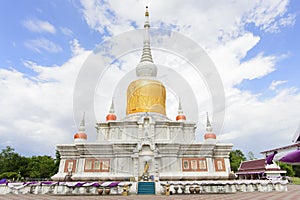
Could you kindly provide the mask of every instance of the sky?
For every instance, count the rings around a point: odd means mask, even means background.
[[[259,152],[272,148],[290,144],[300,123],[300,78],[300,51],[299,42],[300,28],[299,19],[300,5],[299,1],[278,0],[268,1],[255,0],[239,1],[226,0],[222,1],[200,1],[196,0],[178,1],[145,1],[127,0],[122,2],[114,0],[108,2],[100,0],[65,1],[53,0],[44,1],[26,0],[5,0],[0,2],[0,83],[0,109],[0,149],[11,146],[19,153],[26,156],[37,155],[55,155],[55,144],[72,143],[82,115],[74,112],[73,94],[77,78],[84,63],[99,45],[124,33],[143,28],[145,5],[149,6],[151,28],[160,28],[177,32],[197,43],[207,54],[214,64],[222,80],[225,94],[225,117],[223,127],[217,134],[219,142],[233,143],[235,149],[241,149],[246,155],[250,150],[258,157],[262,156]],[[201,141],[205,132],[205,112],[211,113],[212,108],[210,95],[204,83],[198,85],[191,81],[187,81],[199,95],[198,104],[199,116],[197,124],[197,139]],[[135,52],[124,55],[119,63],[112,64],[111,71],[107,71],[107,80],[120,80],[132,71],[139,60],[140,52]],[[103,84],[99,81],[99,88],[107,92],[101,95],[95,93],[95,114],[98,122],[104,121],[114,91],[119,91],[117,82],[113,85]],[[157,64],[174,67],[184,64],[178,57],[153,49],[153,57]],[[95,121],[86,119],[87,132],[90,143],[96,139]],[[168,104],[168,118],[175,119],[177,103],[171,99]],[[186,72],[184,78],[193,80],[191,73]],[[185,104],[188,112],[188,102],[183,102],[183,110]],[[192,113],[186,112],[187,120]],[[126,66],[121,69],[120,65]]]

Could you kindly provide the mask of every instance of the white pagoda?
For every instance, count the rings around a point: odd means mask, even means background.
[[[196,141],[196,124],[188,121],[185,116],[180,102],[178,108],[178,115],[175,120],[169,119],[166,115],[166,90],[164,85],[156,79],[157,71],[158,70],[152,59],[149,35],[149,14],[147,9],[145,15],[143,50],[140,62],[136,68],[136,80],[132,80],[127,90],[127,98],[126,117],[119,120],[115,114],[113,101],[105,122],[96,123],[97,139],[93,142],[87,142],[87,136],[85,132],[85,127],[84,116],[80,125],[79,130],[74,136],[74,143],[70,144],[60,144],[56,146],[61,156],[60,166],[57,174],[51,178],[56,181],[70,180],[79,181],[109,181],[158,182],[163,181],[214,180],[227,179],[230,172],[229,154],[233,145],[231,144],[218,143],[207,115],[207,126],[203,142]]]

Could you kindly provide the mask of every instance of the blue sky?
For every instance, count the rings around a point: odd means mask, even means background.
[[[289,143],[300,121],[300,115],[295,111],[300,109],[299,89],[300,85],[299,75],[300,51],[299,43],[300,27],[299,19],[300,9],[300,1],[274,1],[270,2],[250,1],[235,2],[231,1],[216,2],[212,1],[171,1],[157,2],[128,0],[124,2],[114,1],[67,1],[5,0],[0,2],[0,51],[0,83],[2,99],[0,106],[3,110],[0,120],[0,133],[3,139],[0,143],[0,149],[9,144],[24,155],[41,154],[53,154],[56,143],[71,143],[73,135],[76,131],[77,116],[73,117],[72,106],[72,96],[75,80],[82,64],[92,50],[105,39],[136,28],[142,28],[144,9],[149,4],[151,26],[172,29],[192,39],[205,49],[219,70],[220,75],[223,79],[228,106],[223,132],[219,133],[221,141],[233,143],[235,147],[246,151],[252,151],[257,155],[261,151]],[[261,142],[257,146],[248,143],[256,136],[273,138],[268,144]],[[94,124],[89,124],[91,137],[95,136]],[[46,140],[50,144],[46,147],[42,145]],[[51,133],[55,134],[49,138],[44,136]],[[259,111],[252,112],[259,104]],[[203,113],[207,112],[205,105]],[[105,114],[108,108],[103,108]],[[155,60],[160,61],[159,55]],[[29,143],[35,144],[33,148]]]
[[[263,93],[265,92],[268,97],[268,87],[272,80],[279,78],[289,81],[283,85],[290,87],[295,86],[299,88],[300,86],[299,78],[300,70],[299,66],[300,60],[300,51],[299,44],[300,26],[299,19],[300,5],[299,1],[291,1],[288,7],[289,11],[298,15],[297,16],[295,23],[292,27],[286,27],[281,29],[280,32],[275,33],[271,33],[262,31],[257,27],[253,23],[248,25],[247,29],[257,35],[261,36],[260,42],[252,49],[248,53],[245,59],[253,56],[260,52],[264,52],[266,54],[274,54],[279,56],[285,54],[286,56],[279,61],[276,66],[277,70],[262,79],[256,79],[251,81],[247,80],[237,87],[248,90],[258,93]]]
[[[0,25],[6,28],[1,33],[1,51],[6,53],[1,55],[1,67],[12,67],[22,71],[25,70],[27,74],[31,71],[26,70],[22,64],[22,60],[29,60],[44,65],[60,65],[70,58],[72,54],[69,43],[72,38],[78,38],[84,47],[88,49],[93,49],[95,45],[101,41],[101,34],[89,28],[80,12],[80,6],[70,1],[41,1],[28,0],[24,1],[0,1],[2,11],[0,15],[1,17]],[[63,49],[52,53],[46,50],[41,50],[41,52],[32,51],[25,46],[26,41],[34,40],[44,38],[51,41]],[[53,33],[46,31],[32,31],[25,27],[24,23],[29,20],[39,20],[48,22],[55,27],[55,32]],[[70,33],[64,33],[62,29],[66,29]]]

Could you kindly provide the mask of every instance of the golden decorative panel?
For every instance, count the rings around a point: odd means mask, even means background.
[[[154,112],[159,113],[165,115],[166,113],[165,109],[166,93],[165,86],[164,88],[163,84],[158,81],[149,79],[140,79],[131,83],[128,88],[127,93],[127,102],[126,115],[141,112]]]

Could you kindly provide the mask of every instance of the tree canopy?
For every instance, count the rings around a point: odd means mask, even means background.
[[[0,152],[0,178],[5,178],[14,180],[24,178],[49,178],[56,173],[57,173],[60,160],[60,156],[58,152],[56,152],[56,159],[46,155],[42,156],[38,156],[26,157],[22,156],[15,152],[15,150],[9,146],[8,146]]]
[[[241,162],[246,160],[246,158],[242,151],[240,150],[234,150],[232,151],[231,151],[229,156],[231,168],[232,171],[235,172],[237,171],[239,167]]]

